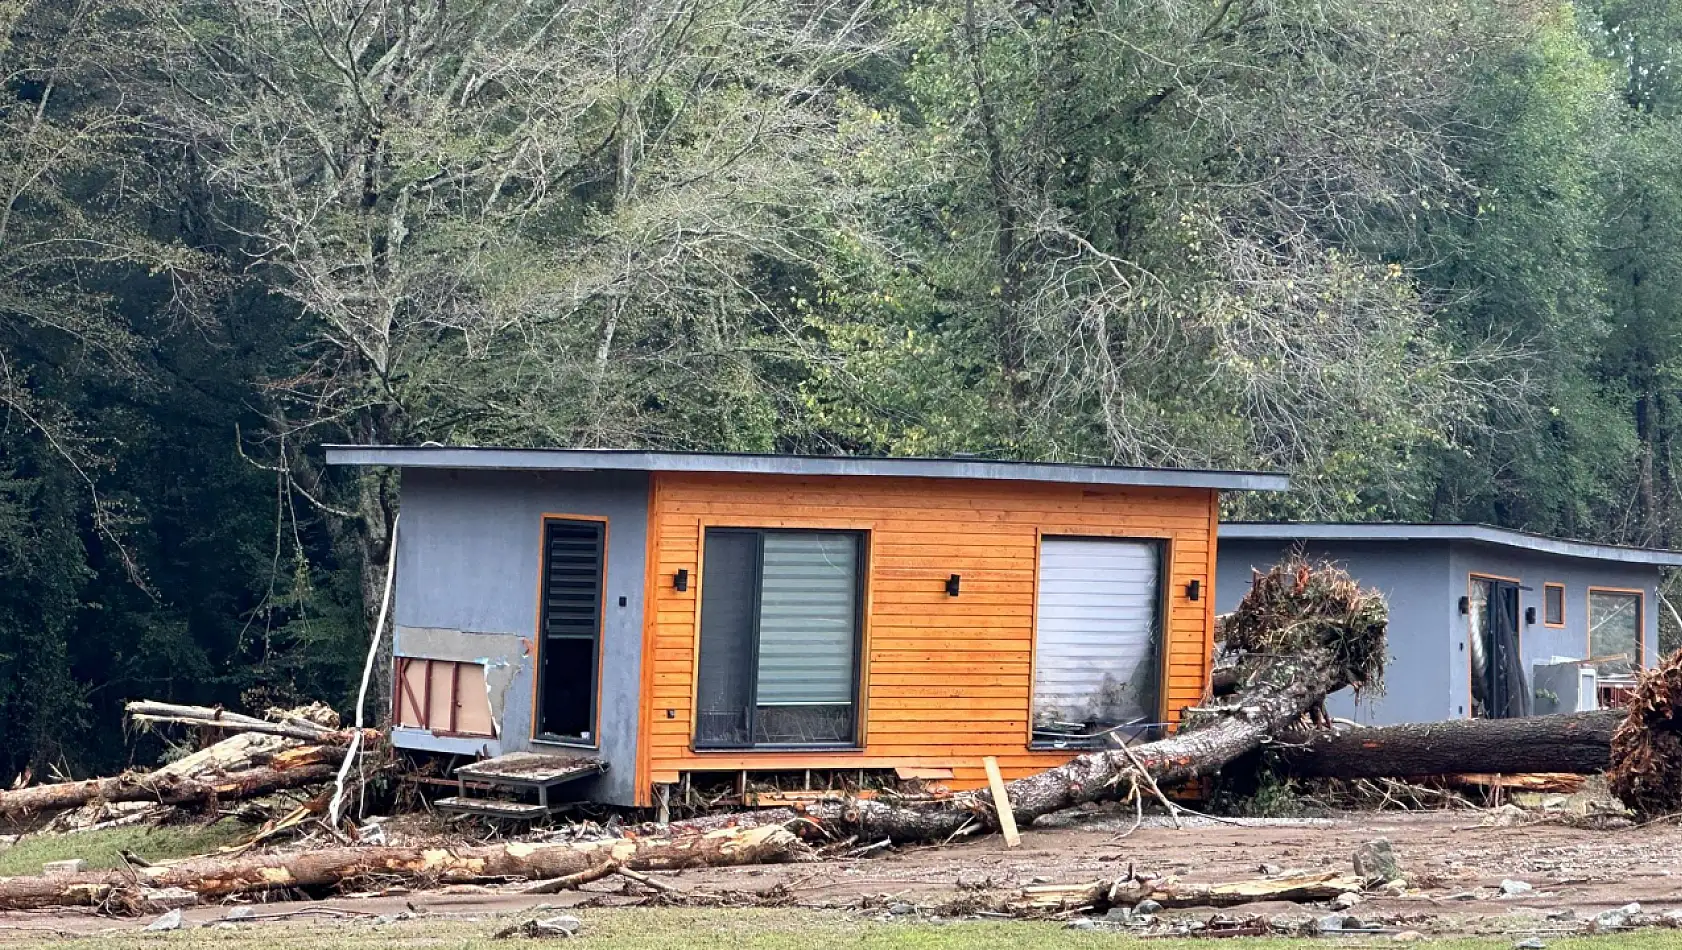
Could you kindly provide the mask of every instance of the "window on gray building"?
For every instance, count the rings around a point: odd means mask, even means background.
[[[1553,627],[1561,627],[1565,625],[1565,589],[1563,585],[1549,583],[1544,585],[1544,624]]]
[[[1590,589],[1588,596],[1589,634],[1590,657],[1600,661],[1595,666],[1601,675],[1629,674],[1642,665],[1643,596],[1640,592]]]

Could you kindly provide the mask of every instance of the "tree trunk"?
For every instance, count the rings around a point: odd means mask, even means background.
[[[809,852],[790,831],[776,826],[753,829],[725,829],[705,834],[674,838],[611,839],[598,842],[536,844],[516,842],[460,849],[377,847],[320,848],[302,852],[196,858],[169,865],[47,877],[0,879],[0,910],[111,903],[143,910],[145,890],[179,887],[207,900],[280,889],[325,890],[368,877],[415,886],[502,880],[510,878],[549,879],[578,874],[609,863],[634,870],[660,870],[783,862],[805,858]]]
[[[1653,415],[1654,397],[1652,393],[1645,392],[1636,398],[1635,418],[1640,448],[1638,476],[1638,498],[1642,527],[1640,543],[1646,545],[1656,545],[1658,537],[1658,500],[1656,496],[1654,479],[1655,429]]]
[[[249,734],[256,733],[287,737],[307,742],[344,745],[350,741],[351,730],[333,729],[304,719],[286,718],[277,722],[232,712],[214,707],[190,706],[151,701],[135,701],[125,704],[125,711],[132,721],[179,724],[226,730]]]
[[[118,802],[154,802],[162,804],[182,805],[222,800],[234,800],[329,780],[334,775],[334,767],[324,761],[298,765],[260,767],[209,778],[197,778],[168,773],[129,774],[114,777],[39,786],[12,791],[0,791],[0,822],[9,822],[82,806],[95,801]]]
[[[1020,899],[1008,906],[1024,910],[1056,910],[1084,908],[1100,911],[1113,907],[1132,907],[1144,900],[1152,900],[1164,907],[1214,906],[1223,907],[1268,900],[1302,902],[1330,900],[1341,894],[1361,891],[1364,883],[1359,876],[1343,872],[1326,872],[1318,874],[1279,878],[1249,880],[1209,885],[1183,883],[1171,878],[1126,877],[1110,882],[1040,885],[1025,887]]]
[[[1602,711],[1508,719],[1475,719],[1358,729],[1316,735],[1299,746],[1280,745],[1277,753],[1281,770],[1293,776],[1346,778],[1423,777],[1467,772],[1513,774],[1542,772],[1592,774],[1608,769],[1612,734],[1625,717],[1621,710]]]
[[[277,790],[302,786],[331,779],[334,765],[343,758],[344,748],[335,746],[282,747],[282,741],[266,736],[243,735],[231,737],[187,758],[150,772],[0,791],[0,823],[9,823],[82,806],[94,801],[121,802],[143,801],[177,805],[246,798]]]
[[[1177,784],[1213,774],[1275,733],[1295,724],[1330,692],[1345,685],[1342,661],[1328,648],[1314,648],[1294,657],[1270,659],[1262,666],[1230,705],[1191,712],[1178,735],[1160,741],[1082,755],[1062,766],[1006,783],[1006,796],[1019,824],[1026,826],[1039,816],[1091,802],[1124,799],[1148,781],[1163,785]],[[823,801],[798,810],[833,835],[878,839],[886,837],[898,842],[945,840],[972,823],[981,828],[997,827],[990,793],[967,792],[941,802],[902,805],[880,800]]]

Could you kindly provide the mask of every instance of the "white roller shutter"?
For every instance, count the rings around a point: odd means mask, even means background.
[[[1160,596],[1160,546],[1154,543],[1109,539],[1047,537],[1041,544],[1037,611],[1033,713],[1036,729],[1053,724],[1116,725],[1157,718],[1160,672],[1156,634]]]

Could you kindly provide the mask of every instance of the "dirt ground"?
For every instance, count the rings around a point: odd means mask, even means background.
[[[1081,882],[1122,876],[1130,867],[1174,875],[1188,882],[1221,882],[1296,871],[1348,870],[1356,846],[1380,836],[1389,840],[1412,887],[1399,897],[1368,896],[1352,913],[1399,922],[1428,934],[1535,933],[1572,912],[1578,920],[1637,901],[1648,914],[1682,908],[1682,824],[1672,821],[1612,830],[1594,830],[1518,817],[1520,824],[1496,825],[1492,811],[1345,813],[1322,819],[1183,819],[1179,830],[1157,817],[1125,836],[1133,815],[1107,811],[1078,816],[1063,827],[1026,829],[1020,849],[1008,850],[998,836],[942,847],[920,847],[792,865],[692,870],[662,876],[691,894],[758,892],[780,887],[801,904],[882,910],[892,904],[911,905],[921,914],[959,896],[1008,898],[1025,884]],[[540,906],[562,908],[586,902],[611,906],[632,901],[611,878],[578,892],[541,896],[520,894],[521,883],[363,896],[304,903],[273,903],[254,909],[259,916],[295,914],[357,918],[418,915],[457,920],[519,913]],[[136,929],[138,922],[113,920],[77,910],[0,914],[0,942]],[[1325,914],[1326,907],[1271,904],[1224,909],[1228,914]],[[184,913],[189,924],[220,920],[228,907],[191,908]],[[1510,898],[1499,895],[1503,880],[1523,881],[1534,890]]]

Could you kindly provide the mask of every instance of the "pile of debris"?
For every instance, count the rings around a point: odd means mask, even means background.
[[[1339,665],[1336,678],[1357,690],[1381,688],[1386,655],[1388,608],[1383,596],[1375,590],[1364,589],[1343,569],[1328,563],[1314,563],[1295,557],[1256,577],[1250,590],[1232,613],[1222,618],[1218,635],[1225,642],[1227,651],[1241,659],[1246,656],[1309,655],[1316,651],[1326,651]],[[1240,685],[1247,682],[1241,674],[1235,678]]]
[[[129,716],[138,723],[178,723],[237,733],[205,748],[148,772],[129,772],[118,776],[20,787],[0,792],[0,826],[22,826],[92,804],[99,809],[121,803],[143,803],[154,808],[165,806],[191,807],[214,811],[216,804],[324,782],[333,778],[336,765],[343,760],[350,733],[292,711],[276,711],[273,719],[262,719],[214,708],[139,702],[128,705]],[[92,822],[141,820],[132,815],[148,813],[124,808],[119,814]]]

